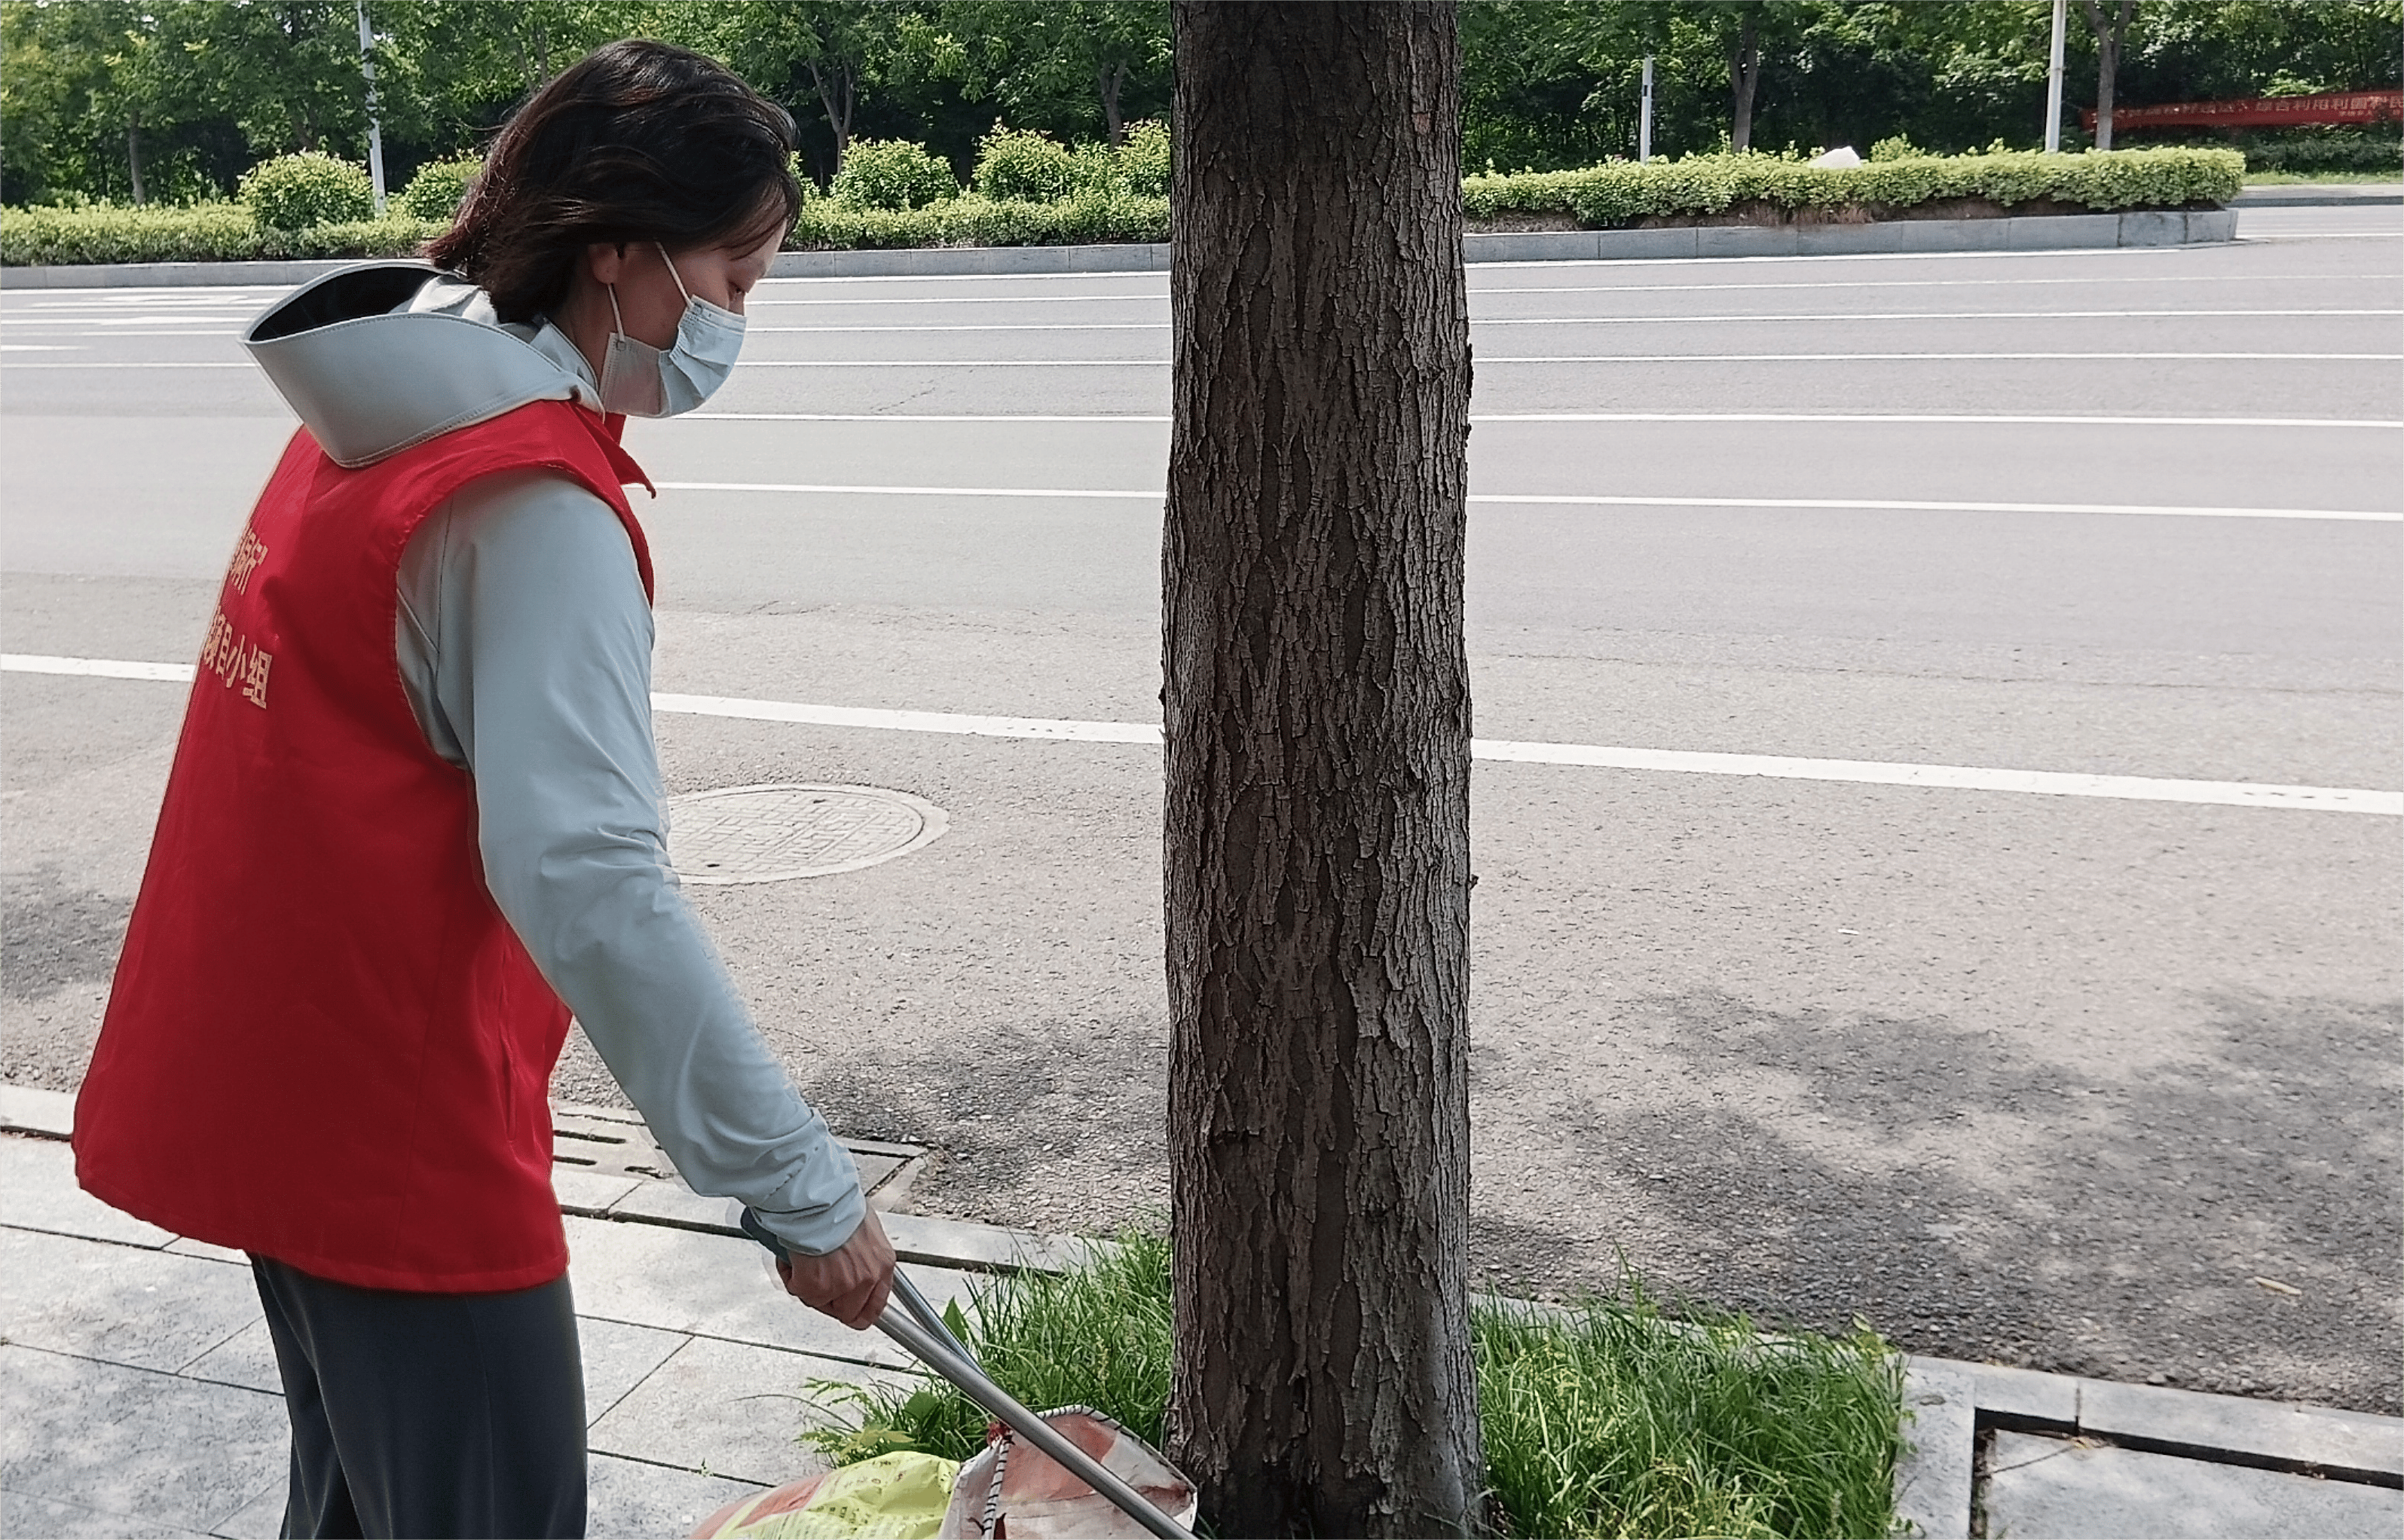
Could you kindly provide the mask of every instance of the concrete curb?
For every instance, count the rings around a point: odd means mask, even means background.
[[[1892,220],[1857,225],[1731,226],[1465,235],[1464,257],[1471,264],[1584,260],[2005,252],[2178,245],[2226,242],[2234,239],[2236,215],[2230,209],[1967,219]],[[1097,245],[939,248],[889,251],[787,252],[774,259],[771,277],[998,276],[1167,271],[1171,249],[1166,243]],[[0,267],[0,290],[214,286],[288,287],[355,263],[355,259],[332,260]]]
[[[2235,208],[2325,206],[2373,206],[2404,205],[2404,184],[2381,183],[2377,184],[2305,184],[2248,186],[2243,188],[2230,205]]]
[[[1980,1450],[1998,1433],[2039,1435],[2086,1447],[2118,1448],[2195,1461],[2201,1465],[2248,1467],[2387,1491],[2404,1490],[2404,1419],[1912,1355],[1905,1360],[1906,1452],[1894,1474],[1896,1511],[1913,1533],[1943,1540],[1967,1540],[1981,1489]],[[1111,1243],[888,1211],[882,1218],[903,1261],[970,1271],[1057,1270],[1076,1265]],[[725,1219],[726,1200],[704,1200],[674,1184],[568,1168],[556,1175],[566,1213],[619,1224],[727,1235],[740,1234]],[[0,1131],[63,1140],[70,1131],[74,1098],[63,1093],[0,1085]],[[870,1153],[914,1151],[917,1147],[859,1141]],[[1558,1308],[1516,1300],[1532,1314],[1552,1315]],[[577,1109],[570,1116],[596,1115],[605,1109]]]

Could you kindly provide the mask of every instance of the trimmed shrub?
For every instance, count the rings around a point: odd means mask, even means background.
[[[47,207],[0,209],[0,261],[9,265],[69,264],[245,259],[260,256],[259,231],[250,210],[233,202],[175,208]]]
[[[410,256],[444,228],[442,224],[401,218],[316,225],[301,232],[263,229],[248,208],[232,202],[169,208],[0,208],[0,264],[18,266]]]
[[[858,210],[910,211],[958,197],[961,188],[949,163],[915,142],[862,140],[852,141],[830,189],[832,201],[846,208]]]
[[[1086,191],[1056,203],[991,200],[973,194],[915,209],[899,211],[848,208],[831,199],[805,204],[787,243],[788,249],[896,249],[915,247],[1158,243],[1168,240],[1168,201]]]
[[[988,200],[1047,202],[1065,201],[1085,185],[1083,169],[1070,149],[1039,132],[1010,130],[999,123],[980,141],[971,183],[976,193]]]
[[[2242,187],[2245,160],[2237,152],[2214,149],[2145,149],[2065,155],[2011,151],[1952,157],[1905,155],[1845,168],[1817,168],[1796,158],[1755,153],[1698,155],[1644,164],[1615,162],[1578,171],[1473,176],[1464,180],[1464,212],[1473,220],[1514,214],[1568,215],[1588,228],[1614,228],[1654,217],[1720,214],[1740,204],[1764,203],[1788,209],[1864,205],[1875,212],[1899,210],[1940,199],[1980,198],[2007,207],[2041,200],[2104,211],[2226,203]]]
[[[270,243],[275,249],[268,255],[287,258],[378,257],[415,257],[423,246],[448,229],[449,220],[430,221],[401,217],[320,225],[306,230],[279,235],[271,232]]]
[[[1127,126],[1124,144],[1116,149],[1100,143],[1067,146],[1038,132],[1011,130],[999,123],[982,141],[971,182],[976,194],[996,201],[1056,202],[1088,195],[1167,198],[1169,171],[1169,138],[1165,125],[1146,119]]]
[[[397,200],[398,212],[416,219],[448,224],[454,218],[470,183],[483,167],[479,158],[459,158],[427,162],[417,170]]]
[[[1165,199],[1168,196],[1171,160],[1169,130],[1164,123],[1147,119],[1125,125],[1123,143],[1117,153],[1119,190],[1133,197]]]
[[[2382,173],[2393,177],[2404,169],[2404,146],[2394,128],[2356,128],[2333,126],[2271,131],[2240,136],[2238,144],[2252,169],[2265,172],[2303,173]]]
[[[371,183],[365,169],[315,151],[273,158],[253,168],[241,180],[237,195],[261,226],[274,230],[298,231],[320,225],[370,220],[374,214]]]

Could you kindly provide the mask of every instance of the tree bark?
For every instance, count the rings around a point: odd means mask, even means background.
[[[138,135],[139,125],[138,113],[129,112],[126,131],[126,144],[129,165],[131,196],[133,203],[138,207],[146,203],[146,196]]]
[[[848,147],[848,129],[856,101],[854,73],[846,63],[831,62],[823,67],[816,59],[804,62],[829,118],[833,141],[833,162],[828,180],[840,173]]]
[[[1732,104],[1731,148],[1740,152],[1749,149],[1754,102],[1760,69],[1757,18],[1749,8],[1743,15],[1739,40],[1730,63]]]
[[[2116,18],[2108,22],[2097,0],[2082,0],[2082,6],[2098,42],[2098,72],[2095,147],[2108,151],[2113,146],[2117,65],[2133,12],[2135,0],[2120,0]]]
[[[1124,61],[1105,63],[1097,68],[1097,82],[1106,125],[1107,142],[1114,148],[1124,144],[1124,129],[1120,107],[1121,91],[1128,72],[1128,66]]]
[[[1467,1306],[1468,683],[1462,621],[1470,349],[1461,239],[1459,40],[1449,4],[1176,3],[1172,289],[1174,410],[1164,550],[1167,932],[1171,1026],[1170,1143],[1177,1345],[1169,1440],[1223,1535],[1464,1533],[1482,1483]]]

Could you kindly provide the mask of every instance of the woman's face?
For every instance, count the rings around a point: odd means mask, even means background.
[[[605,243],[588,248],[586,273],[596,285],[614,288],[624,333],[662,350],[674,344],[689,294],[738,315],[745,313],[745,295],[765,276],[768,265],[782,243],[781,228],[747,249],[699,247],[664,253],[656,243],[632,243],[622,248]]]

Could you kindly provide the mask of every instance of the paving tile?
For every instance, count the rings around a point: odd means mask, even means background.
[[[0,1487],[0,1534],[14,1536],[41,1536],[55,1540],[151,1540],[155,1537],[201,1536],[204,1532],[172,1526],[53,1499],[38,1497]]]
[[[73,1148],[60,1140],[0,1135],[0,1194],[5,1194],[5,1204],[0,1204],[0,1225],[147,1247],[161,1247],[176,1238],[172,1232],[125,1214],[84,1192],[75,1182]]]
[[[18,1130],[63,1140],[71,1135],[74,1094],[12,1085],[0,1085],[0,1130]]]
[[[1067,1269],[1081,1265],[1097,1247],[1108,1244],[1077,1237],[995,1227],[924,1215],[886,1214],[880,1217],[896,1251],[906,1258],[934,1264],[1001,1269]]]
[[[1970,1533],[1975,1451],[1975,1380],[1967,1367],[1942,1360],[1907,1358],[1903,1405],[1909,1419],[1903,1430],[1908,1447],[1894,1476],[1897,1520],[1916,1527],[1908,1532],[1939,1540],[1963,1540]]]
[[[2058,1423],[2067,1430],[2078,1426],[2081,1381],[2073,1377],[1997,1365],[1979,1364],[1968,1367],[1975,1382],[1976,1404],[1980,1410],[2009,1417]]]
[[[594,1450],[775,1486],[828,1468],[823,1458],[795,1443],[802,1431],[827,1424],[837,1414],[812,1399],[811,1383],[819,1380],[906,1382],[905,1377],[847,1362],[708,1339],[692,1339],[593,1426]]]
[[[554,1192],[563,1212],[598,1216],[642,1184],[636,1178],[585,1170],[570,1165],[553,1164],[552,1177]]]
[[[2088,1433],[2258,1455],[2343,1471],[2374,1472],[2404,1478],[2404,1420],[2231,1396],[2090,1380],[2080,1381],[2079,1429]]]
[[[648,1220],[680,1227],[739,1234],[734,1220],[734,1205],[728,1198],[699,1195],[679,1183],[638,1180],[611,1208],[612,1218]]]
[[[258,1319],[175,1371],[183,1377],[281,1395],[283,1386],[271,1335],[264,1319]]]
[[[570,1217],[566,1222],[571,1255],[571,1278],[580,1315],[894,1366],[907,1361],[902,1351],[873,1333],[854,1333],[785,1294],[762,1248],[747,1239],[658,1226]]]
[[[687,1535],[716,1508],[761,1491],[757,1485],[596,1453],[589,1458],[588,1534],[595,1540],[671,1540]]]
[[[185,1237],[178,1237],[163,1249],[170,1254],[201,1257],[218,1262],[248,1268],[251,1259],[239,1250]]]
[[[608,1321],[580,1317],[578,1325],[582,1361],[588,1425],[597,1421],[689,1339],[684,1334]]]
[[[0,1346],[0,1489],[189,1530],[207,1531],[239,1511],[287,1473],[288,1431],[281,1397],[41,1351],[11,1343]]]
[[[2090,1444],[2036,1435],[1997,1433],[1991,1454],[1983,1501],[1989,1533],[2015,1540],[2391,1540],[2404,1530],[2404,1491]]]
[[[277,1540],[282,1533],[288,1491],[288,1480],[281,1474],[242,1508],[218,1524],[211,1533],[223,1540]]]
[[[191,1362],[260,1317],[257,1293],[249,1271],[212,1261],[21,1229],[0,1228],[0,1336],[10,1341],[167,1373]]]

